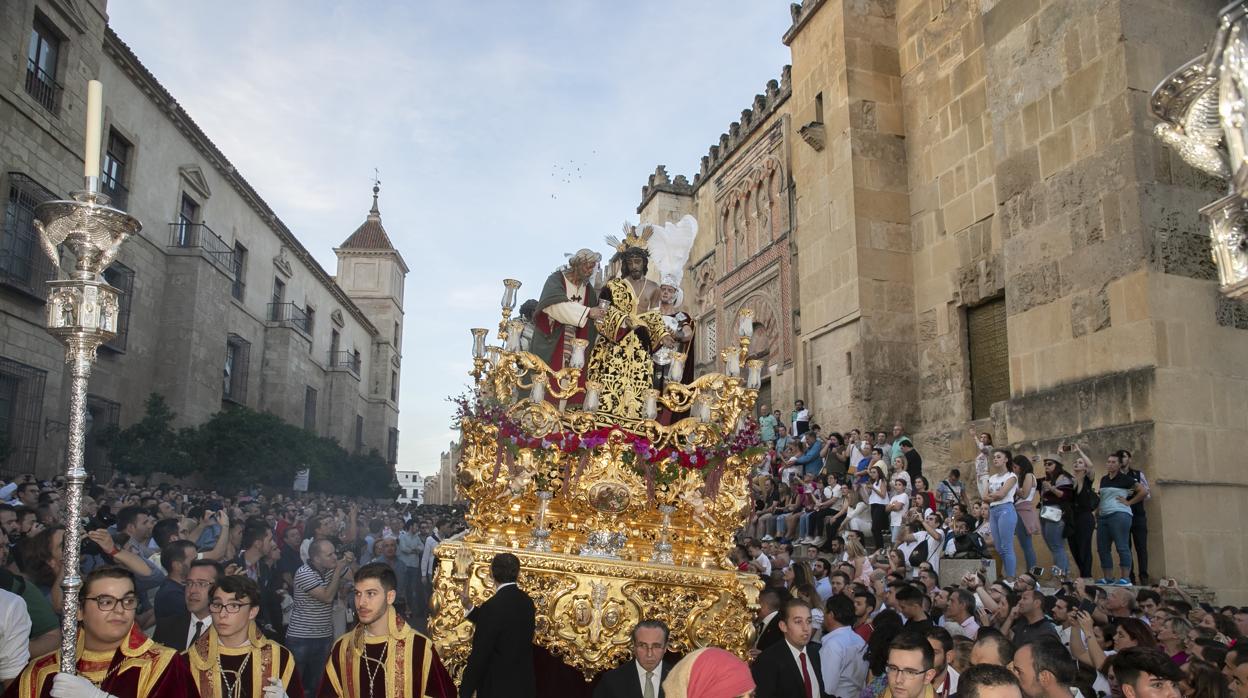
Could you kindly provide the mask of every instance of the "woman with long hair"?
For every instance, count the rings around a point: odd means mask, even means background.
[[[856,536],[847,536],[845,546],[846,562],[854,566],[853,580],[866,584],[870,584],[870,578],[873,568],[865,549]]]
[[[1018,491],[1015,498],[1015,507],[1018,518],[1016,525],[1015,532],[1022,548],[1027,569],[1034,575],[1039,576],[1036,554],[1032,538],[1040,532],[1040,521],[1036,504],[1037,496],[1037,480],[1032,462],[1028,457],[1020,454],[1012,459],[1011,469],[1018,478]]]
[[[1001,560],[1005,576],[1012,580],[1016,575],[1016,561],[1012,535],[1017,527],[1018,517],[1014,503],[1015,495],[1018,489],[1018,476],[1008,469],[1012,459],[1012,453],[1007,449],[994,449],[988,477],[982,482],[981,498],[989,504],[989,519],[994,548]]]
[[[1063,577],[1069,573],[1069,561],[1066,550],[1067,522],[1073,519],[1071,503],[1074,497],[1074,478],[1064,470],[1064,466],[1057,456],[1049,456],[1044,459],[1043,464],[1045,476],[1040,485],[1042,508],[1041,524],[1044,540],[1052,555],[1054,562],[1052,572],[1054,577]],[[1052,518],[1055,511],[1059,518]]]
[[[1225,677],[1219,668],[1208,662],[1193,659],[1187,666],[1184,678],[1180,684],[1181,694],[1187,698],[1231,698],[1231,694]]]
[[[938,511],[936,505],[936,500],[933,492],[931,491],[929,483],[925,476],[919,475],[913,479],[913,495],[923,497],[923,509],[929,509],[933,511]]]
[[[869,503],[872,517],[872,532],[876,549],[883,549],[885,536],[889,529],[889,519],[886,507],[889,501],[888,481],[885,477],[883,470],[879,465],[872,465],[868,470]]]
[[[1094,482],[1093,462],[1082,450],[1077,443],[1072,446],[1059,446],[1059,450],[1078,453],[1072,467],[1073,491],[1071,500],[1073,531],[1071,546],[1080,577],[1093,578],[1093,550],[1092,541],[1095,528],[1095,517],[1099,499]]]

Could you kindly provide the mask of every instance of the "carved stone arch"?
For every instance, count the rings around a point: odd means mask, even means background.
[[[772,207],[774,203],[770,190],[770,175],[764,177],[758,182],[755,190],[756,206],[758,222],[758,249],[764,248],[774,239]]]
[[[694,289],[695,293],[694,306],[699,316],[715,306],[716,275],[713,262],[707,261],[696,268],[694,278]]]

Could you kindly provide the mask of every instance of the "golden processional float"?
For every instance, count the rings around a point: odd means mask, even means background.
[[[664,388],[647,391],[643,419],[625,429],[598,410],[601,386],[591,377],[579,387],[588,342],[576,339],[566,368],[554,372],[542,359],[519,348],[523,321],[511,319],[520,282],[508,279],[505,286],[498,336],[503,346],[486,346],[486,329],[472,329],[475,389],[458,403],[462,440],[456,487],[468,503],[466,534],[439,544],[429,629],[441,658],[454,675],[461,673],[470,651],[473,625],[466,620],[460,595],[466,580],[473,605],[480,605],[493,591],[488,565],[497,552],[513,552],[522,563],[519,584],[537,605],[535,643],[589,679],[631,656],[631,629],[642,618],[662,619],[671,629],[669,651],[683,654],[706,645],[726,648],[744,657],[754,637],[753,619],[761,586],[758,575],[739,573],[726,557],[751,502],[748,486],[751,464],[761,452],[749,415],[761,384],[762,360],[746,360],[753,329],[752,312],[741,311],[738,346],[721,351],[724,372],[703,375],[683,385],[685,355],[673,353]],[[666,426],[658,419],[662,408],[683,417]],[[582,404],[568,403],[579,394]]]

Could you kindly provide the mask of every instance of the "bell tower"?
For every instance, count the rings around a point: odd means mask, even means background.
[[[378,330],[367,349],[371,358],[366,364],[367,375],[359,377],[367,384],[361,388],[366,401],[363,427],[370,443],[387,443],[387,451],[381,455],[393,464],[397,447],[397,424],[399,385],[401,370],[404,285],[408,267],[400,254],[394,247],[382,224],[378,203],[380,181],[374,181],[372,206],[364,222],[334,251],[337,258],[336,282]],[[352,351],[345,337],[340,350]]]

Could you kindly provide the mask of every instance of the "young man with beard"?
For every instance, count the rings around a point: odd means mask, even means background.
[[[80,626],[76,674],[60,674],[60,651],[48,653],[30,663],[4,693],[5,698],[94,698],[142,696],[146,698],[181,698],[198,695],[192,686],[187,661],[173,649],[158,644],[144,635],[135,622],[135,610],[138,604],[133,574],[119,567],[107,566],[94,569],[84,577],[80,599]]]
[[[944,627],[934,627],[927,630],[926,637],[933,650],[933,664],[934,674],[931,684],[936,698],[948,698],[957,694],[960,674],[948,663],[954,648],[953,637]]]
[[[1077,674],[1077,665],[1074,659],[1058,640],[1047,636],[1023,645],[1017,650],[1013,661],[1009,667],[1017,676],[1024,698],[1072,698],[1072,690]]]
[[[191,667],[192,678],[202,698],[284,698],[301,696],[303,692],[292,654],[284,647],[264,637],[254,622],[259,613],[260,591],[255,582],[242,575],[222,577],[211,589],[209,606],[214,624],[185,652]]]
[[[869,591],[864,589],[856,591],[853,596],[854,611],[855,615],[854,632],[863,638],[864,642],[869,642],[873,631],[873,626],[871,621],[877,602],[875,595]]]
[[[1048,619],[1044,612],[1043,605],[1045,598],[1042,593],[1034,589],[1028,589],[1020,594],[1018,602],[1001,628],[1003,633],[1009,634],[1014,645],[1018,647],[1046,636],[1058,639],[1058,632],[1052,621]]]
[[[394,571],[384,564],[370,563],[360,568],[354,575],[355,603],[358,625],[336,641],[331,651],[317,695],[323,698],[362,698],[366,696],[455,698],[455,685],[438,657],[430,638],[412,629],[393,610],[398,584]]]

